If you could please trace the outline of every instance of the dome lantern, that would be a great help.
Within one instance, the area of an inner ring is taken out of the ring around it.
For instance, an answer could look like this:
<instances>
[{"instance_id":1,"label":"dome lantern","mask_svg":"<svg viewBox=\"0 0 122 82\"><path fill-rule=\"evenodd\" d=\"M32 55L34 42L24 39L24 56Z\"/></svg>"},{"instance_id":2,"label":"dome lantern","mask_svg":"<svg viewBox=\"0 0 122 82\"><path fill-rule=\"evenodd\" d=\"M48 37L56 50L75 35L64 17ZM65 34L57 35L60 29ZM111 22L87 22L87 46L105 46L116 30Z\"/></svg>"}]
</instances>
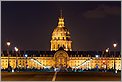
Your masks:
<instances>
[{"instance_id":1,"label":"dome lantern","mask_svg":"<svg viewBox=\"0 0 122 82\"><path fill-rule=\"evenodd\" d=\"M58 25L58 27L64 27L64 19L62 15L62 10L60 10L60 15Z\"/></svg>"}]
</instances>

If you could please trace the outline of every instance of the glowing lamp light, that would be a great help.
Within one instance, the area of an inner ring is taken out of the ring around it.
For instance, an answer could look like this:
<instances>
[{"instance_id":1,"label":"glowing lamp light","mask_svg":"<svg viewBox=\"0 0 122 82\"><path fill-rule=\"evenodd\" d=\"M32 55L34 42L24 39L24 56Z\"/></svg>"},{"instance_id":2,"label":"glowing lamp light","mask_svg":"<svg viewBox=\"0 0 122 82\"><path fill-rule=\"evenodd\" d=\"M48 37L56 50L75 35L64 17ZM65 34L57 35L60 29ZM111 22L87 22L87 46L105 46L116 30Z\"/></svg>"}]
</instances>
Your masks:
<instances>
[{"instance_id":1,"label":"glowing lamp light","mask_svg":"<svg viewBox=\"0 0 122 82\"><path fill-rule=\"evenodd\" d=\"M14 48L17 53L18 49L17 46L16 48L15 46Z\"/></svg>"},{"instance_id":2,"label":"glowing lamp light","mask_svg":"<svg viewBox=\"0 0 122 82\"><path fill-rule=\"evenodd\" d=\"M117 73L117 70L115 70L115 73Z\"/></svg>"},{"instance_id":3,"label":"glowing lamp light","mask_svg":"<svg viewBox=\"0 0 122 82\"><path fill-rule=\"evenodd\" d=\"M113 46L116 47L117 45L117 43L114 43Z\"/></svg>"},{"instance_id":4,"label":"glowing lamp light","mask_svg":"<svg viewBox=\"0 0 122 82\"><path fill-rule=\"evenodd\" d=\"M7 41L7 46L10 46L11 42L10 44L10 41Z\"/></svg>"},{"instance_id":5,"label":"glowing lamp light","mask_svg":"<svg viewBox=\"0 0 122 82\"><path fill-rule=\"evenodd\" d=\"M56 73L56 68L54 70Z\"/></svg>"},{"instance_id":6,"label":"glowing lamp light","mask_svg":"<svg viewBox=\"0 0 122 82\"><path fill-rule=\"evenodd\" d=\"M98 56L100 55L95 55L96 58L100 57Z\"/></svg>"},{"instance_id":7,"label":"glowing lamp light","mask_svg":"<svg viewBox=\"0 0 122 82\"><path fill-rule=\"evenodd\" d=\"M12 69L12 72L14 72L14 69Z\"/></svg>"},{"instance_id":8,"label":"glowing lamp light","mask_svg":"<svg viewBox=\"0 0 122 82\"><path fill-rule=\"evenodd\" d=\"M26 57L29 55L25 54L25 58Z\"/></svg>"},{"instance_id":9,"label":"glowing lamp light","mask_svg":"<svg viewBox=\"0 0 122 82\"><path fill-rule=\"evenodd\" d=\"M106 51L107 53L109 50L109 48L107 48Z\"/></svg>"}]
</instances>

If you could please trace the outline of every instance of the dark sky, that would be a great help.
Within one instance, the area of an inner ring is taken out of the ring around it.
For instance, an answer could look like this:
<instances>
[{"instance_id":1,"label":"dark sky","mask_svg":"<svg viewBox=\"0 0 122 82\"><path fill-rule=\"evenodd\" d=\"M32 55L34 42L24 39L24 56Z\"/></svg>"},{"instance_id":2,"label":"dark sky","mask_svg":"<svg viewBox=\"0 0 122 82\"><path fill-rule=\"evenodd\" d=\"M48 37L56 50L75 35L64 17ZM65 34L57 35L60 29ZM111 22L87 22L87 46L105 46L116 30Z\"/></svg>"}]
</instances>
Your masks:
<instances>
[{"instance_id":1,"label":"dark sky","mask_svg":"<svg viewBox=\"0 0 122 82\"><path fill-rule=\"evenodd\" d=\"M62 2L58 1L53 2L51 1L44 1L46 2L40 1L35 1L37 2L31 1L24 2L22 1L2 1L1 6L1 19L2 17L1 28L2 42L1 44L2 50L6 49L6 41L8 40L12 42L11 47L13 50L15 45L16 46L22 50L50 50L50 45L51 35L53 31L53 29L57 26L58 18L60 15L60 9L64 10L63 11L63 15L65 19L65 26L70 30L72 41L72 46L73 50L104 50L109 47L112 51L113 50L113 46L112 45L115 40L118 43L117 50L120 50L121 42L121 2L119 1L90 1L92 2L86 1L75 1L73 2L67 1Z\"/></svg>"}]
</instances>

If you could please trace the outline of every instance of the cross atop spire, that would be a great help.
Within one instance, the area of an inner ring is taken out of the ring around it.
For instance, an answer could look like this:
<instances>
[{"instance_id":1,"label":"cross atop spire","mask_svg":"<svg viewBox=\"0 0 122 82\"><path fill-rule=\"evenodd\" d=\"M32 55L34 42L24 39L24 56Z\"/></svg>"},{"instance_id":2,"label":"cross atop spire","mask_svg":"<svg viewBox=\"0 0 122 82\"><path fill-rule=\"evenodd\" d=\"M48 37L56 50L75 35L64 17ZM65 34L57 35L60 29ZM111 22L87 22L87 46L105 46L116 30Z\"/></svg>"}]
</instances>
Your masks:
<instances>
[{"instance_id":1,"label":"cross atop spire","mask_svg":"<svg viewBox=\"0 0 122 82\"><path fill-rule=\"evenodd\" d=\"M60 16L62 19L62 8L60 11Z\"/></svg>"}]
</instances>

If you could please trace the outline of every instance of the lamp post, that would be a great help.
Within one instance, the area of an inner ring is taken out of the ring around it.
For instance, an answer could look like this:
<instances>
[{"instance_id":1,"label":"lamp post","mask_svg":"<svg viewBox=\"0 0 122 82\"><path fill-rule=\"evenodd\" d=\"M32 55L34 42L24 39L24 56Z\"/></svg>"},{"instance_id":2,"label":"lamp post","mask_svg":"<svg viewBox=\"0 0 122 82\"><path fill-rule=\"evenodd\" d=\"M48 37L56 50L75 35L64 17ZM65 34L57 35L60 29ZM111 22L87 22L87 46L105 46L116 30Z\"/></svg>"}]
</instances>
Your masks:
<instances>
[{"instance_id":1,"label":"lamp post","mask_svg":"<svg viewBox=\"0 0 122 82\"><path fill-rule=\"evenodd\" d=\"M26 61L26 71L27 69L27 59L28 55L26 54L25 53Z\"/></svg>"},{"instance_id":2,"label":"lamp post","mask_svg":"<svg viewBox=\"0 0 122 82\"><path fill-rule=\"evenodd\" d=\"M109 51L109 48L107 48L106 51L106 52L108 56ZM107 58L106 60L106 71L107 69ZM107 56L106 56L106 57L107 57Z\"/></svg>"},{"instance_id":3,"label":"lamp post","mask_svg":"<svg viewBox=\"0 0 122 82\"><path fill-rule=\"evenodd\" d=\"M117 46L117 43L115 43L113 44L114 50L114 70L116 73L116 69L115 60L115 54L116 54L115 50Z\"/></svg>"},{"instance_id":4,"label":"lamp post","mask_svg":"<svg viewBox=\"0 0 122 82\"><path fill-rule=\"evenodd\" d=\"M18 66L18 61L17 56L18 54L17 53L19 49L16 47L14 47L14 48L16 52L16 71Z\"/></svg>"},{"instance_id":5,"label":"lamp post","mask_svg":"<svg viewBox=\"0 0 122 82\"><path fill-rule=\"evenodd\" d=\"M9 48L11 43L9 42L11 41L7 41L7 43L6 43L8 47L7 49L8 59L8 69L10 65L9 58Z\"/></svg>"},{"instance_id":6,"label":"lamp post","mask_svg":"<svg viewBox=\"0 0 122 82\"><path fill-rule=\"evenodd\" d=\"M98 61L99 55L95 55L95 56L97 59L97 64L96 67L98 71Z\"/></svg>"},{"instance_id":7,"label":"lamp post","mask_svg":"<svg viewBox=\"0 0 122 82\"><path fill-rule=\"evenodd\" d=\"M106 50L107 54L109 52L109 48L107 48Z\"/></svg>"}]
</instances>

